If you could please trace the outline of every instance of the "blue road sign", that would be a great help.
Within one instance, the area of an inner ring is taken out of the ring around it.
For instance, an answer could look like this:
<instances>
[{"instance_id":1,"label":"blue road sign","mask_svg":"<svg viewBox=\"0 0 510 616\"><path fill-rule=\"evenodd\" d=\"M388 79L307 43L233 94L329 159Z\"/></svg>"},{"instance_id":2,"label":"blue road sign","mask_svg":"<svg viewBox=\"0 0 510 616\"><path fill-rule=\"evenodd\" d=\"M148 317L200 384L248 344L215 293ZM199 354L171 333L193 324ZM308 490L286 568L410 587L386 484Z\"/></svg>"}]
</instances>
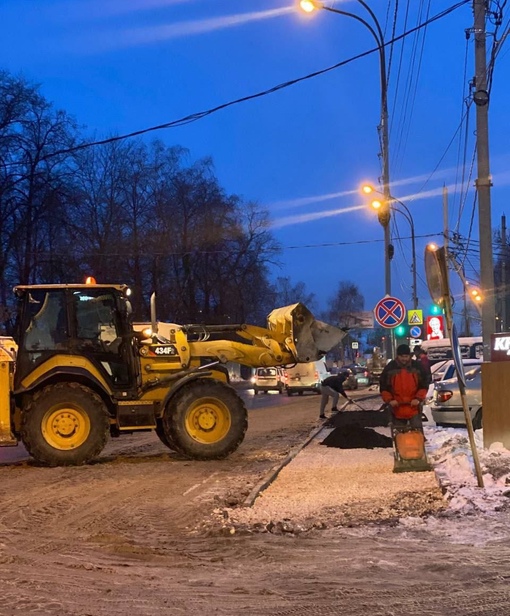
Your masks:
<instances>
[{"instance_id":1,"label":"blue road sign","mask_svg":"<svg viewBox=\"0 0 510 616\"><path fill-rule=\"evenodd\" d=\"M410 334L412 338L421 338L421 328L418 326L413 326L410 330Z\"/></svg>"},{"instance_id":2,"label":"blue road sign","mask_svg":"<svg viewBox=\"0 0 510 616\"><path fill-rule=\"evenodd\" d=\"M386 328L393 328L398 326L404 321L406 314L406 310L403 303L399 299L389 296L387 296L378 302L374 310L374 316L378 324Z\"/></svg>"}]
</instances>

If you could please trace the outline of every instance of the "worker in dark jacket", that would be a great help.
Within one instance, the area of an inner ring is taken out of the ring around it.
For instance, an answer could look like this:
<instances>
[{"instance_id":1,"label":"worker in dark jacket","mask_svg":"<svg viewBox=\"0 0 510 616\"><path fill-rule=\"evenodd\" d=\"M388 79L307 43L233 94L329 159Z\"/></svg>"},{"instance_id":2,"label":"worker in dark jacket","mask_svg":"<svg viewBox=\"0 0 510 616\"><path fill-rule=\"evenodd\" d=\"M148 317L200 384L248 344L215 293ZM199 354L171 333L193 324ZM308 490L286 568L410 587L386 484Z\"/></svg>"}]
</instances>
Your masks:
<instances>
[{"instance_id":1,"label":"worker in dark jacket","mask_svg":"<svg viewBox=\"0 0 510 616\"><path fill-rule=\"evenodd\" d=\"M432 376L430 364L426 350L419 346L415 346L413 350L416 359L422 366L427 376L429 386L432 381Z\"/></svg>"},{"instance_id":2,"label":"worker in dark jacket","mask_svg":"<svg viewBox=\"0 0 510 616\"><path fill-rule=\"evenodd\" d=\"M421 415L421 405L426 397L428 386L427 376L421 364L417 361L411 359L411 353L409 345L403 344L397 348L397 357L386 365L380 377L380 392L384 402L390 405L395 426L405 424L409 421L411 426L417 428L422 428Z\"/></svg>"},{"instance_id":3,"label":"worker in dark jacket","mask_svg":"<svg viewBox=\"0 0 510 616\"><path fill-rule=\"evenodd\" d=\"M320 408L320 418L326 418L325 411L329 398L332 397L332 412L338 412L337 404L340 394L348 400L349 399L344 390L343 384L347 377L347 373L343 372L330 376L323 380L321 386L321 395L322 393Z\"/></svg>"}]
</instances>

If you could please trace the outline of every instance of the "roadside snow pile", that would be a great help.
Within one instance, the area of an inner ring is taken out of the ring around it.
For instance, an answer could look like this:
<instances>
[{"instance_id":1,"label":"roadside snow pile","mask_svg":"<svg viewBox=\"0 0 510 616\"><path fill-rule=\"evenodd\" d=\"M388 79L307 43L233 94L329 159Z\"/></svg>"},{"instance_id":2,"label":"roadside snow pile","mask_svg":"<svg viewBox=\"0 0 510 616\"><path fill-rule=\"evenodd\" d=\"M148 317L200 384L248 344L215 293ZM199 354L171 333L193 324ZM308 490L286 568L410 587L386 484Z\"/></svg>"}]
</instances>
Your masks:
<instances>
[{"instance_id":1,"label":"roadside snow pile","mask_svg":"<svg viewBox=\"0 0 510 616\"><path fill-rule=\"evenodd\" d=\"M452 513L464 514L485 513L500 511L510 506L510 451L504 448L501 443L494 443L489 450L483 448L483 434L481 430L475 432L475 440L479 457L484 486L480 488L477 481L467 430L454 428L425 428L429 461L433 464L436 475L449 503L448 510Z\"/></svg>"}]
</instances>

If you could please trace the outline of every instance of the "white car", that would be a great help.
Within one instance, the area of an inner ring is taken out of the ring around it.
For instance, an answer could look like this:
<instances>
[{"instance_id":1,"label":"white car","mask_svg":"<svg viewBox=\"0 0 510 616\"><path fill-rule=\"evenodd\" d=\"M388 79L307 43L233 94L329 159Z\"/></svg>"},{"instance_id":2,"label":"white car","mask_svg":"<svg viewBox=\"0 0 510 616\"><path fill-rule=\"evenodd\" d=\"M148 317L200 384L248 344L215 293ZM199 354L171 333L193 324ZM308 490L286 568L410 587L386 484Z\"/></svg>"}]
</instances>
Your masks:
<instances>
[{"instance_id":1,"label":"white car","mask_svg":"<svg viewBox=\"0 0 510 616\"><path fill-rule=\"evenodd\" d=\"M432 412L432 416L437 425L442 426L465 426L465 418L457 378L453 378L442 381L435 385L434 396L430 406ZM466 381L466 399L473 425L474 430L482 428L482 405L481 382L481 363L477 365L473 365L465 371Z\"/></svg>"},{"instance_id":2,"label":"white car","mask_svg":"<svg viewBox=\"0 0 510 616\"><path fill-rule=\"evenodd\" d=\"M452 380L456 381L457 375L455 364L453 360L445 360L431 366L432 378L432 382L429 386L424 406L422 412L422 420L429 425L437 422L437 413L434 413L434 393L437 386L441 385L444 380ZM468 372L472 368L481 365L483 359L463 359L464 372Z\"/></svg>"},{"instance_id":3,"label":"white car","mask_svg":"<svg viewBox=\"0 0 510 616\"><path fill-rule=\"evenodd\" d=\"M429 402L433 397L436 383L454 378L457 378L457 373L454 361L452 360L445 360L436 364L431 367L432 377L432 382L429 387L427 394L426 401ZM481 365L483 359L463 359L463 364L465 372L472 367Z\"/></svg>"},{"instance_id":4,"label":"white car","mask_svg":"<svg viewBox=\"0 0 510 616\"><path fill-rule=\"evenodd\" d=\"M284 390L283 369L276 367L260 367L255 369L255 373L251 379L253 385L254 395L256 395L260 392L276 391L282 394Z\"/></svg>"},{"instance_id":5,"label":"white car","mask_svg":"<svg viewBox=\"0 0 510 616\"><path fill-rule=\"evenodd\" d=\"M313 362L296 364L294 367L284 369L284 382L287 395L291 396L295 393L302 396L305 391L313 392L319 394L321 393L321 383L326 377L330 375L323 360Z\"/></svg>"}]
</instances>

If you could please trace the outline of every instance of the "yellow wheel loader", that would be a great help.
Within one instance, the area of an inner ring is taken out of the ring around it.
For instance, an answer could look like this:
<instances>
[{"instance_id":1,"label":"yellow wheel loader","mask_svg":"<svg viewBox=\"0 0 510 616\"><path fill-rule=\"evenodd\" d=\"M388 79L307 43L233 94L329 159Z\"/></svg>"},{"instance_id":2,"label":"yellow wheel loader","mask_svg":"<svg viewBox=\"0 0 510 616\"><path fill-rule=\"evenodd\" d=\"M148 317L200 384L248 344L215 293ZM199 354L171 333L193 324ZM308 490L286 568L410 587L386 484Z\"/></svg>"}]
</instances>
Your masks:
<instances>
[{"instance_id":1,"label":"yellow wheel loader","mask_svg":"<svg viewBox=\"0 0 510 616\"><path fill-rule=\"evenodd\" d=\"M160 334L152 300L150 332L136 331L131 323L129 290L125 285L70 284L17 286L14 290L19 302L16 356L0 345L0 446L14 446L21 440L29 453L37 462L47 465L77 465L89 462L103 450L109 438L137 431L154 430L164 444L186 456L202 460L222 458L237 450L247 429L247 412L243 401L228 383L228 373L221 364L231 361L250 366L278 366L316 360L339 342L346 333L319 321L300 303L277 309L268 316L267 328L248 325L224 325L214 326L165 324L165 335Z\"/></svg>"}]
</instances>

